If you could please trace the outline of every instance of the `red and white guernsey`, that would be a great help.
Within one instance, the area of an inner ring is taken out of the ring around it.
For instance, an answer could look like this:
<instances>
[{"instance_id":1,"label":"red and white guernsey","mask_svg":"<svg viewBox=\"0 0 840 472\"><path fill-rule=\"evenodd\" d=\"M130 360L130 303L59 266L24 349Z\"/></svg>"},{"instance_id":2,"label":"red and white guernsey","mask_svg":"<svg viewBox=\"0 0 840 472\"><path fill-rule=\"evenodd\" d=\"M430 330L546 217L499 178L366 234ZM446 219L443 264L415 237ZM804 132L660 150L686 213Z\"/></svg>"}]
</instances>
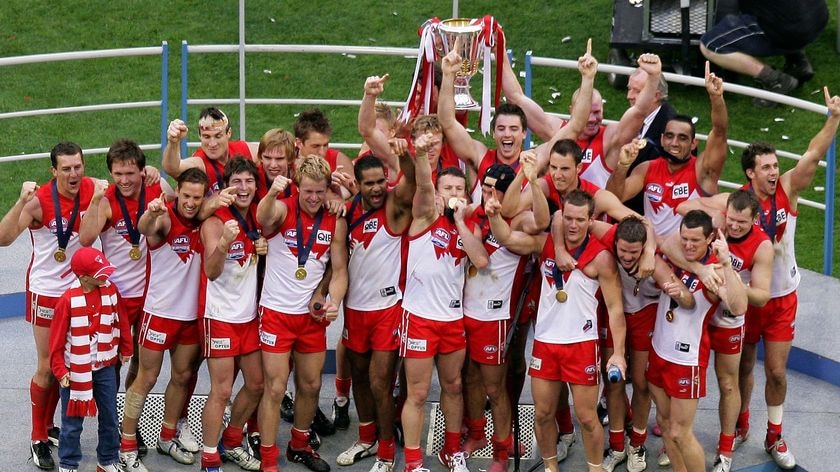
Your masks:
<instances>
[{"instance_id":1,"label":"red and white guernsey","mask_svg":"<svg viewBox=\"0 0 840 472\"><path fill-rule=\"evenodd\" d=\"M627 270L617 263L618 271L621 278L623 307L625 314L631 315L639 312L647 306L658 303L661 291L651 276L640 280L629 274ZM617 251L615 246L617 226L615 223L610 230L601 238L602 243L609 249L613 256L617 258ZM638 291L635 289L638 285Z\"/></svg>"},{"instance_id":2,"label":"red and white guernsey","mask_svg":"<svg viewBox=\"0 0 840 472\"><path fill-rule=\"evenodd\" d=\"M462 301L467 254L464 250L462 241L454 223L442 214L424 231L414 236L409 236L406 263L406 283L403 300L403 307L406 311L426 319L448 322L462 319L463 315Z\"/></svg>"},{"instance_id":3,"label":"red and white guernsey","mask_svg":"<svg viewBox=\"0 0 840 472\"><path fill-rule=\"evenodd\" d=\"M216 160L209 159L204 150L200 148L195 151L193 156L200 158L205 167L205 171L208 176L210 183L208 190L208 194L215 194L224 188L223 175L225 166ZM253 159L247 142L243 141L228 141L228 158L232 158L236 156L242 156L249 159Z\"/></svg>"},{"instance_id":4,"label":"red and white guernsey","mask_svg":"<svg viewBox=\"0 0 840 472\"><path fill-rule=\"evenodd\" d=\"M794 238L798 213L792 209L789 198L780 184L778 184L774 195L764 200L759 199L760 203L760 212L756 225L761 227L770 237L774 250L774 256L770 292L772 298L782 297L795 291L798 287L801 277L795 257ZM741 188L751 190L750 184L746 184Z\"/></svg>"},{"instance_id":5,"label":"red and white guernsey","mask_svg":"<svg viewBox=\"0 0 840 472\"><path fill-rule=\"evenodd\" d=\"M727 238L732 266L732 267L739 275L745 285L749 285L751 280L751 270L753 266L755 253L761 243L769 239L767 235L759 228L754 227L745 235L739 239ZM745 316L734 316L728 309L723 302L721 302L710 323L715 326L727 328L741 327L744 324Z\"/></svg>"},{"instance_id":6,"label":"red and white guernsey","mask_svg":"<svg viewBox=\"0 0 840 472\"><path fill-rule=\"evenodd\" d=\"M37 189L35 196L39 201L42 213L41 222L38 226L29 226L33 251L27 273L26 289L36 294L51 297L60 297L72 284L75 278L69 276L61 278L70 268L71 257L80 246L78 232L82 216L88 207L94 191L94 184L91 178L83 177L80 182L78 194L79 200L79 207L65 251L66 259L62 262L57 262L54 256L58 249L56 215L52 193L53 180ZM66 198L59 193L58 197L63 231L67 230L76 199Z\"/></svg>"},{"instance_id":7,"label":"red and white guernsey","mask_svg":"<svg viewBox=\"0 0 840 472\"><path fill-rule=\"evenodd\" d=\"M211 281L206 276L204 270L204 261L202 256L202 269L200 273L199 303L199 314L204 318L237 324L246 323L254 319L257 314L257 258L254 243L246 233L247 228L259 232L259 227L256 221L256 202L249 207L248 215L242 215L249 227L244 229L240 222L240 231L228 247L228 251L222 271L216 279ZM224 223L231 220L237 221L229 208L221 208L213 214Z\"/></svg>"},{"instance_id":8,"label":"red and white guernsey","mask_svg":"<svg viewBox=\"0 0 840 472\"><path fill-rule=\"evenodd\" d=\"M670 171L668 165L669 161L665 158L659 158L651 161L644 180L644 214L651 222L657 236L667 236L678 229L682 218L676 211L677 206L685 201L705 196L705 192L700 188L696 171L696 157L691 156L687 163L675 172Z\"/></svg>"},{"instance_id":9,"label":"red and white guernsey","mask_svg":"<svg viewBox=\"0 0 840 472\"><path fill-rule=\"evenodd\" d=\"M578 139L576 142L582 150L581 169L579 176L584 179L588 180L603 189L614 170L608 167L605 161L604 142L604 133L606 129L606 125L601 125L597 134L591 138Z\"/></svg>"},{"instance_id":10,"label":"red and white guernsey","mask_svg":"<svg viewBox=\"0 0 840 472\"><path fill-rule=\"evenodd\" d=\"M556 188L554 181L550 174L547 174L543 177L546 181L549 194L547 196L548 201L552 201L556 204L558 208L563 208L563 197ZM585 192L594 198L596 193L602 188L587 180L579 178L577 188Z\"/></svg>"},{"instance_id":11,"label":"red and white guernsey","mask_svg":"<svg viewBox=\"0 0 840 472\"><path fill-rule=\"evenodd\" d=\"M182 321L192 321L197 319L198 309L199 280L201 268L201 258L202 246L200 238L199 226L196 221L182 218L175 209L178 202L177 200L166 205L172 227L163 242L156 245L149 244L149 254L148 283L144 311L159 317Z\"/></svg>"},{"instance_id":12,"label":"red and white guernsey","mask_svg":"<svg viewBox=\"0 0 840 472\"><path fill-rule=\"evenodd\" d=\"M663 291L660 297L652 340L652 345L657 355L663 359L676 364L688 366L698 366L707 367L709 358L710 341L706 327L713 313L717 309L719 302L712 302L708 296L705 287L695 274L673 267L674 272L688 288L692 294L696 306L692 309L686 309L679 306ZM716 263L716 259L710 255L704 263Z\"/></svg>"},{"instance_id":13,"label":"red and white guernsey","mask_svg":"<svg viewBox=\"0 0 840 472\"><path fill-rule=\"evenodd\" d=\"M286 314L309 315L308 304L313 293L323 278L330 255L331 239L336 227L336 217L323 209L319 210L321 217L320 224L316 231L311 249L303 266L307 276L302 280L296 279L295 275L298 268L298 260L297 213L299 206L298 198L283 199L287 207L287 213L285 219L274 233L266 235L268 243L268 253L266 261L266 270L260 304L272 310ZM310 216L304 211L299 211L302 231L301 240L303 245L307 245L312 234L317 217Z\"/></svg>"},{"instance_id":14,"label":"red and white guernsey","mask_svg":"<svg viewBox=\"0 0 840 472\"><path fill-rule=\"evenodd\" d=\"M545 343L558 344L570 344L598 339L597 311L600 288L598 280L588 277L582 270L601 252L607 250L600 241L593 237L589 237L584 242L585 246L576 259L578 264L575 269L569 272L561 272L564 281L562 287L568 297L565 302L559 302L556 297L559 288L554 276L554 241L548 234L540 256L541 287L534 339Z\"/></svg>"},{"instance_id":15,"label":"red and white guernsey","mask_svg":"<svg viewBox=\"0 0 840 472\"><path fill-rule=\"evenodd\" d=\"M464 316L481 321L495 321L508 319L512 316L511 301L514 293L519 293L522 282L522 275L527 258L514 253L498 243L490 231L483 208L479 207L474 215L482 231L483 245L489 256L489 263L487 267L481 270L471 267L468 271L464 289Z\"/></svg>"},{"instance_id":16,"label":"red and white guernsey","mask_svg":"<svg viewBox=\"0 0 840 472\"><path fill-rule=\"evenodd\" d=\"M116 270L109 279L118 289L122 298L136 298L144 295L147 278L146 275L148 250L145 236L140 233L138 245L141 254L138 260L131 259L130 254L132 247L128 228L120 205L116 195L118 191L116 185L112 183L106 191L105 196L110 206L111 216L107 226L100 235L103 252ZM138 218L138 210L141 203L139 198L123 198L131 224L136 230ZM148 203L162 194L161 184L157 183L145 187L143 210Z\"/></svg>"},{"instance_id":17,"label":"red and white guernsey","mask_svg":"<svg viewBox=\"0 0 840 472\"><path fill-rule=\"evenodd\" d=\"M349 237L348 245L350 253L348 266L349 276L349 284L344 303L348 308L361 311L372 311L391 307L398 303L402 297L400 278L402 271L402 235L393 232L388 226L385 205L370 212L364 210L361 203L348 202L346 220L347 220Z\"/></svg>"},{"instance_id":18,"label":"red and white guernsey","mask_svg":"<svg viewBox=\"0 0 840 472\"><path fill-rule=\"evenodd\" d=\"M495 164L505 164L497 158L497 149L488 149L480 162L477 171L476 179L470 190L470 194L473 202L481 202L482 200L481 183L485 174L489 168ZM515 171L517 171L519 167L519 162L517 158L512 164L507 164Z\"/></svg>"}]
</instances>

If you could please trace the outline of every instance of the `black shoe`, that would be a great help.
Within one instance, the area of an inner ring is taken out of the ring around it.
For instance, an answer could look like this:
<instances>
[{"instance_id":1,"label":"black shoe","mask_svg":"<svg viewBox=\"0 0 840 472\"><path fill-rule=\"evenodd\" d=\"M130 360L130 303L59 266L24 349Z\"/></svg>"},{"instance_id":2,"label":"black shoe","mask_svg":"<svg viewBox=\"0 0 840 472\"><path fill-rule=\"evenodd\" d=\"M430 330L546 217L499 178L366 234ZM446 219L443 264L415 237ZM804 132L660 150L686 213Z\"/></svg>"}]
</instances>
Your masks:
<instances>
[{"instance_id":1,"label":"black shoe","mask_svg":"<svg viewBox=\"0 0 840 472\"><path fill-rule=\"evenodd\" d=\"M139 427L136 432L136 437L138 448L138 458L142 458L146 456L148 452L148 448L142 436Z\"/></svg>"},{"instance_id":2,"label":"black shoe","mask_svg":"<svg viewBox=\"0 0 840 472\"><path fill-rule=\"evenodd\" d=\"M333 422L336 429L341 430L347 430L350 424L349 409L350 405L349 403L349 399L345 399L345 403L344 406L339 406L336 398L333 405Z\"/></svg>"},{"instance_id":3,"label":"black shoe","mask_svg":"<svg viewBox=\"0 0 840 472\"><path fill-rule=\"evenodd\" d=\"M248 445L250 454L256 459L261 461L260 447L261 445L261 437L259 433L256 433L248 435L247 440Z\"/></svg>"},{"instance_id":4,"label":"black shoe","mask_svg":"<svg viewBox=\"0 0 840 472\"><path fill-rule=\"evenodd\" d=\"M54 426L48 429L48 439L52 446L57 447L59 446L60 428L56 426Z\"/></svg>"},{"instance_id":5,"label":"black shoe","mask_svg":"<svg viewBox=\"0 0 840 472\"><path fill-rule=\"evenodd\" d=\"M319 436L315 431L310 429L309 432L309 446L315 451L316 451L320 448L321 444L321 440Z\"/></svg>"},{"instance_id":6,"label":"black shoe","mask_svg":"<svg viewBox=\"0 0 840 472\"><path fill-rule=\"evenodd\" d=\"M601 397L597 407L597 414L600 421L602 425L606 425L609 423L609 419L606 406L606 401L604 397Z\"/></svg>"},{"instance_id":7,"label":"black shoe","mask_svg":"<svg viewBox=\"0 0 840 472\"><path fill-rule=\"evenodd\" d=\"M329 472L330 468L329 464L321 458L315 451L305 450L295 450L290 447L287 447L286 457L289 462L301 463L302 464L314 472Z\"/></svg>"},{"instance_id":8,"label":"black shoe","mask_svg":"<svg viewBox=\"0 0 840 472\"><path fill-rule=\"evenodd\" d=\"M310 428L321 436L330 436L336 434L336 427L333 422L328 419L319 407L316 410L315 417Z\"/></svg>"},{"instance_id":9,"label":"black shoe","mask_svg":"<svg viewBox=\"0 0 840 472\"><path fill-rule=\"evenodd\" d=\"M801 84L812 79L814 75L814 71L810 62L804 52L799 52L786 56L783 72L796 78L799 82Z\"/></svg>"},{"instance_id":10,"label":"black shoe","mask_svg":"<svg viewBox=\"0 0 840 472\"><path fill-rule=\"evenodd\" d=\"M789 94L799 86L799 81L793 76L767 66L766 65L756 79L763 88L771 92L785 95ZM752 100L754 106L767 108L774 107L778 104L773 101L762 99L756 97Z\"/></svg>"},{"instance_id":11,"label":"black shoe","mask_svg":"<svg viewBox=\"0 0 840 472\"><path fill-rule=\"evenodd\" d=\"M51 453L49 441L37 441L30 444L31 457L34 464L37 467L44 470L53 470L55 467L55 463Z\"/></svg>"},{"instance_id":12,"label":"black shoe","mask_svg":"<svg viewBox=\"0 0 840 472\"><path fill-rule=\"evenodd\" d=\"M290 393L286 392L281 402L281 418L287 422L292 423L294 422L294 401Z\"/></svg>"}]
</instances>

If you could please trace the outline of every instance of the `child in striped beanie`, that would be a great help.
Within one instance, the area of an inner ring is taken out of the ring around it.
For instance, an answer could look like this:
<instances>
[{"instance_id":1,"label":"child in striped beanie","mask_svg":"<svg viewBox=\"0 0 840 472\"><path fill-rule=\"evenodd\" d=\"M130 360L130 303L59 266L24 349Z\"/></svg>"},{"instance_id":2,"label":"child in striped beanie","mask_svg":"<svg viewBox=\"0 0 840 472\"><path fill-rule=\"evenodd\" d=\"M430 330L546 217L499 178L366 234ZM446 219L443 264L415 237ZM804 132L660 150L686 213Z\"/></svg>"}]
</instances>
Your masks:
<instances>
[{"instance_id":1,"label":"child in striped beanie","mask_svg":"<svg viewBox=\"0 0 840 472\"><path fill-rule=\"evenodd\" d=\"M59 300L56 306L50 334L50 363L52 371L60 385L62 423L59 439L60 472L77 471L82 455L80 439L85 416L98 416L99 428L98 464L96 472L114 472L118 470L119 435L116 403L117 389L116 363L130 360L133 350L130 329L126 318L121 312L117 288L107 280L115 270L101 251L94 248L85 247L76 251L71 260L71 268L64 276L72 273L78 278Z\"/></svg>"}]
</instances>

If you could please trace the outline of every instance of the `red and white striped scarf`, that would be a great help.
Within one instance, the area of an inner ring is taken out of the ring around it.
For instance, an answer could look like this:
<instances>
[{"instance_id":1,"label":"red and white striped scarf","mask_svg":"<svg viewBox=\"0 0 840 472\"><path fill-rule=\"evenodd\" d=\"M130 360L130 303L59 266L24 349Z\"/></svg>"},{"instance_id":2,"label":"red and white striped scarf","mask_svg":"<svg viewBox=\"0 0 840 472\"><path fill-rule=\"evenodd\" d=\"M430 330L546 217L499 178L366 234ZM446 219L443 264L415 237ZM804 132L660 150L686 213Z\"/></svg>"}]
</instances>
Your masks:
<instances>
[{"instance_id":1,"label":"red and white striped scarf","mask_svg":"<svg viewBox=\"0 0 840 472\"><path fill-rule=\"evenodd\" d=\"M117 357L120 339L119 319L117 311L117 288L109 282L98 289L101 300L98 327L93 326L96 332L92 333L91 319L88 312L86 297L78 279L70 289L70 327L65 348L65 361L69 367L70 375L70 395L66 416L95 416L97 412L92 390L93 386L92 373L94 365L98 368L115 364ZM92 346L96 347L95 359L91 354Z\"/></svg>"}]
</instances>

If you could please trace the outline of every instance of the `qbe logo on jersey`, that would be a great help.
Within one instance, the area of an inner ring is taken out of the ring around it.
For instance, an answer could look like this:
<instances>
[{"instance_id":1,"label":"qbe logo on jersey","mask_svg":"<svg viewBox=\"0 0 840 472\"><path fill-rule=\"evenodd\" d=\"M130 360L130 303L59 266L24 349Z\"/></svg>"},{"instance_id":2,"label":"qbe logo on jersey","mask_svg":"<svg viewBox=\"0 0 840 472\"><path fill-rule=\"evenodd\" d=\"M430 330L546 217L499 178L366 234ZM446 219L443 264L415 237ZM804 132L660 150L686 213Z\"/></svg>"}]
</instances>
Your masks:
<instances>
[{"instance_id":1,"label":"qbe logo on jersey","mask_svg":"<svg viewBox=\"0 0 840 472\"><path fill-rule=\"evenodd\" d=\"M365 222L363 229L363 233L374 233L378 230L379 224L379 219L377 218L373 218Z\"/></svg>"},{"instance_id":2,"label":"qbe logo on jersey","mask_svg":"<svg viewBox=\"0 0 840 472\"><path fill-rule=\"evenodd\" d=\"M328 244L330 244L332 236L330 232L326 230L318 230L316 238L319 243Z\"/></svg>"},{"instance_id":3,"label":"qbe logo on jersey","mask_svg":"<svg viewBox=\"0 0 840 472\"><path fill-rule=\"evenodd\" d=\"M583 154L581 160L582 163L591 163L593 160L593 153L592 149L586 149Z\"/></svg>"},{"instance_id":4,"label":"qbe logo on jersey","mask_svg":"<svg viewBox=\"0 0 840 472\"><path fill-rule=\"evenodd\" d=\"M645 191L645 195L649 201L654 202L661 202L663 195L663 187L656 183L651 183L647 185Z\"/></svg>"},{"instance_id":5,"label":"qbe logo on jersey","mask_svg":"<svg viewBox=\"0 0 840 472\"><path fill-rule=\"evenodd\" d=\"M689 197L690 193L689 184L687 183L680 183L674 185L672 189L672 199L684 199Z\"/></svg>"}]
</instances>

